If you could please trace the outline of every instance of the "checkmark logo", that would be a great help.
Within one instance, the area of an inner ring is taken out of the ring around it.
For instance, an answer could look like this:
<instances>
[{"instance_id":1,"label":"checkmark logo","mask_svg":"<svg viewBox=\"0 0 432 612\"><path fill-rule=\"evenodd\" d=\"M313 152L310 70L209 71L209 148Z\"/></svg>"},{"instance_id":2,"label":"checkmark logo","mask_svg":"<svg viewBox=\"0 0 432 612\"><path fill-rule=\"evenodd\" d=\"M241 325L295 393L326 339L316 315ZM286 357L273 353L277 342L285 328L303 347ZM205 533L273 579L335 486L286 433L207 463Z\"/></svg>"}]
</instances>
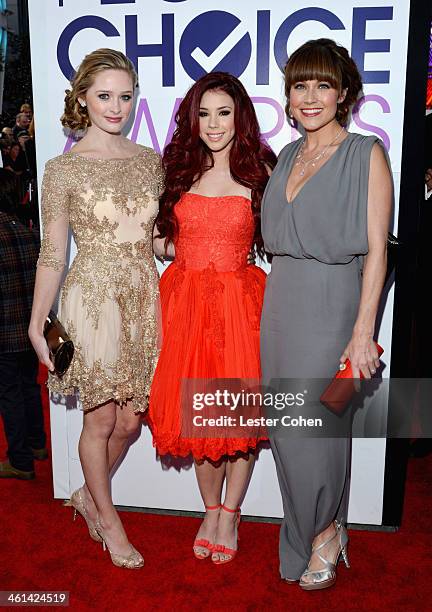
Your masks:
<instances>
[{"instance_id":1,"label":"checkmark logo","mask_svg":"<svg viewBox=\"0 0 432 612\"><path fill-rule=\"evenodd\" d=\"M223 41L213 52L207 53L197 46L191 54L191 57L208 73L212 71L228 54L241 40L247 33L247 31L243 24L239 24Z\"/></svg>"},{"instance_id":2,"label":"checkmark logo","mask_svg":"<svg viewBox=\"0 0 432 612\"><path fill-rule=\"evenodd\" d=\"M181 62L187 74L195 80L208 73L215 70L227 71L237 77L241 75L250 61L252 49L251 38L245 26L237 16L225 11L208 11L197 16L186 27L181 37L179 48Z\"/></svg>"}]
</instances>

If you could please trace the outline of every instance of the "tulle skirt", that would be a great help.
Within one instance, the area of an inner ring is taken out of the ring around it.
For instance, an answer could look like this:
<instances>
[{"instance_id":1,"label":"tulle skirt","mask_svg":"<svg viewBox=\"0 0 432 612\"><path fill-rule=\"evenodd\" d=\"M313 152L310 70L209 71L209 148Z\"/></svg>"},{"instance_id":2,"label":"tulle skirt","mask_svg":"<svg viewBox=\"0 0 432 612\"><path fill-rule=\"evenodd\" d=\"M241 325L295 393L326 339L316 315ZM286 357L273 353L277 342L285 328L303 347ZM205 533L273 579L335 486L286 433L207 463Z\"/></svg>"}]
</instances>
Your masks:
<instances>
[{"instance_id":1,"label":"tulle skirt","mask_svg":"<svg viewBox=\"0 0 432 612\"><path fill-rule=\"evenodd\" d=\"M160 455L188 456L191 452L196 459L208 458L215 461L224 456L255 449L262 436L235 438L229 436L221 438L185 438L181 436L182 424L181 388L183 379L212 379L217 378L260 379L259 329L266 275L261 269L251 264L233 272L219 272L212 266L202 270L188 270L173 262L163 275L160 282L163 334L162 348L151 388L148 419L153 435L154 443Z\"/></svg>"}]
</instances>

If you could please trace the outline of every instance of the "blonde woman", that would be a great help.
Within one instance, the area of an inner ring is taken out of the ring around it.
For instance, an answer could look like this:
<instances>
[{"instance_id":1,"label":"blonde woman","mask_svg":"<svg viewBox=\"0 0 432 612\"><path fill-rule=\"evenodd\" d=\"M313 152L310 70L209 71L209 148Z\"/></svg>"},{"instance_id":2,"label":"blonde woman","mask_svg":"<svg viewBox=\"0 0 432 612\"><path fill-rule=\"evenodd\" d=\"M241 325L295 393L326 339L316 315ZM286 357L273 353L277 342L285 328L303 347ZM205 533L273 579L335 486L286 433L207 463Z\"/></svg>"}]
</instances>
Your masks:
<instances>
[{"instance_id":1,"label":"blonde woman","mask_svg":"<svg viewBox=\"0 0 432 612\"><path fill-rule=\"evenodd\" d=\"M45 319L53 303L63 275L68 231L70 226L79 250L63 284L59 317L75 343L75 355L70 368L62 379L49 375L49 388L66 395L78 389L84 411L83 428L79 443L79 452L85 480L84 486L73 493L69 502L86 520L91 538L107 545L114 565L129 568L141 568L145 561L129 542L110 494L110 473L126 446L129 437L139 426L141 413L146 410L149 387L157 356L155 316L158 280L152 252L152 230L157 211L162 179L159 157L153 150L136 145L121 134L132 109L137 77L133 65L121 52L100 48L84 58L66 94L62 124L73 131L85 130L84 136L70 152L50 160L46 165L42 188L43 240L37 273L29 335L40 360L51 371L53 367L42 331Z\"/></svg>"}]
</instances>

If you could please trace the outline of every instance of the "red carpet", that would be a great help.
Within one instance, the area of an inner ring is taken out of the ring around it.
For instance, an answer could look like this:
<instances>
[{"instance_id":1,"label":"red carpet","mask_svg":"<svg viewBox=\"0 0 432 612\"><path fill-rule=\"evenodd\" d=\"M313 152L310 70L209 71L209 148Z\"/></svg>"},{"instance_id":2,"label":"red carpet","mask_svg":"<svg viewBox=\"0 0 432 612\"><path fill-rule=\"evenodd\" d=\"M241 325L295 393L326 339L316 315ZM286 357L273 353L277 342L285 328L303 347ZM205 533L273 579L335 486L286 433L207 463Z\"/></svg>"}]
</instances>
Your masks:
<instances>
[{"instance_id":1,"label":"red carpet","mask_svg":"<svg viewBox=\"0 0 432 612\"><path fill-rule=\"evenodd\" d=\"M0 480L1 512L0 547L1 553L0 590L70 590L70 610L140 610L184 612L194 610L218 612L224 610L246 611L281 610L325 612L331 610L398 611L420 611L432 610L431 552L432 530L430 515L432 508L432 458L411 460L409 472L403 525L398 533L350 532L350 571L340 563L336 587L320 592L304 592L297 586L290 586L279 580L277 556L278 526L245 522L241 526L241 545L239 555L233 563L216 567L209 561L194 560L191 545L199 523L199 519L123 512L122 517L131 540L146 558L146 567L142 570L133 571L115 568L101 546L90 539L82 519L72 522L72 510L52 499L51 466L49 461L36 463L37 478L30 482ZM4 457L4 439L0 443L0 454ZM144 480L137 486L152 486Z\"/></svg>"}]
</instances>

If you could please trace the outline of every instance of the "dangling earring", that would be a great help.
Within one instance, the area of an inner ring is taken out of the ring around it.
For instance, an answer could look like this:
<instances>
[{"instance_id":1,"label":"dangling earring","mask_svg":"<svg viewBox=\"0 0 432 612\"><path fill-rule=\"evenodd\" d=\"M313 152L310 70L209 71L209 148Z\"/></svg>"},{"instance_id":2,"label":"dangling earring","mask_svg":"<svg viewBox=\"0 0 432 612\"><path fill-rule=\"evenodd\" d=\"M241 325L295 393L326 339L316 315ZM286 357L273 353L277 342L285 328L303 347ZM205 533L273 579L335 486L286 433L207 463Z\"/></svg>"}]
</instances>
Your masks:
<instances>
[{"instance_id":1,"label":"dangling earring","mask_svg":"<svg viewBox=\"0 0 432 612\"><path fill-rule=\"evenodd\" d=\"M291 119L293 119L293 115L291 109L291 107L289 107L288 112L288 117Z\"/></svg>"},{"instance_id":2,"label":"dangling earring","mask_svg":"<svg viewBox=\"0 0 432 612\"><path fill-rule=\"evenodd\" d=\"M86 107L86 103L83 101L81 101L79 102L81 107L84 108Z\"/></svg>"}]
</instances>

